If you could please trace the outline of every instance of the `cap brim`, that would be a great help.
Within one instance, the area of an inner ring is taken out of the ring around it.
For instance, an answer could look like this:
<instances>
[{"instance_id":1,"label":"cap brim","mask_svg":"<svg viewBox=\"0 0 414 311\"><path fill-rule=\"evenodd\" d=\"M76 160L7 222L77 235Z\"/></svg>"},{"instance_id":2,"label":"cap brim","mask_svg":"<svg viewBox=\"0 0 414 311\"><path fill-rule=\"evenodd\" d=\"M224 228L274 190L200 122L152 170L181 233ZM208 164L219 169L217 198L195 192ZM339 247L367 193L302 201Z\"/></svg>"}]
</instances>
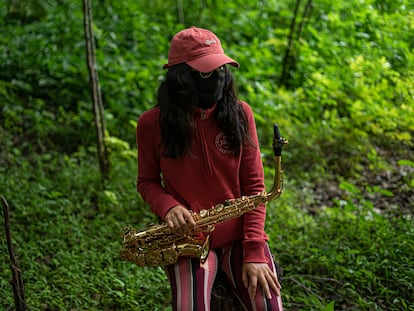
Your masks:
<instances>
[{"instance_id":1,"label":"cap brim","mask_svg":"<svg viewBox=\"0 0 414 311\"><path fill-rule=\"evenodd\" d=\"M194 60L189 61L185 62L191 67L201 72L210 72L214 70L223 65L228 64L234 67L238 68L240 67L239 63L234 60L231 58L223 54L210 54L198 58Z\"/></svg>"},{"instance_id":2,"label":"cap brim","mask_svg":"<svg viewBox=\"0 0 414 311\"><path fill-rule=\"evenodd\" d=\"M194 69L201 72L210 72L214 70L223 65L228 64L234 67L239 68L240 66L238 62L231 58L223 54L209 54L211 55L206 55L198 58L194 60L184 62ZM166 64L162 68L165 69L169 68L174 65Z\"/></svg>"}]
</instances>

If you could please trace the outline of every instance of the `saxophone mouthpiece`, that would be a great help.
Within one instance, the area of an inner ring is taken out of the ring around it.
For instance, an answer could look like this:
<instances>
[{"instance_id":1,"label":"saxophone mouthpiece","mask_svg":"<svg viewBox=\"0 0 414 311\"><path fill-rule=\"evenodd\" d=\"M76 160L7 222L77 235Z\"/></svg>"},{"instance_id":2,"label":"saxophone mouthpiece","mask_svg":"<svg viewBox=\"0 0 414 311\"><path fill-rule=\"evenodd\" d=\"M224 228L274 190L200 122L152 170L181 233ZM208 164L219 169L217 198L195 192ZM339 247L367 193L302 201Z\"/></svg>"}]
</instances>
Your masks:
<instances>
[{"instance_id":1,"label":"saxophone mouthpiece","mask_svg":"<svg viewBox=\"0 0 414 311\"><path fill-rule=\"evenodd\" d=\"M281 137L278 125L275 122L274 127L274 133L273 146L274 156L281 156L282 152L282 148L283 146L288 144L288 142L285 138Z\"/></svg>"},{"instance_id":2,"label":"saxophone mouthpiece","mask_svg":"<svg viewBox=\"0 0 414 311\"><path fill-rule=\"evenodd\" d=\"M279 140L280 138L280 133L279 128L277 124L274 124L274 135L275 139Z\"/></svg>"}]
</instances>

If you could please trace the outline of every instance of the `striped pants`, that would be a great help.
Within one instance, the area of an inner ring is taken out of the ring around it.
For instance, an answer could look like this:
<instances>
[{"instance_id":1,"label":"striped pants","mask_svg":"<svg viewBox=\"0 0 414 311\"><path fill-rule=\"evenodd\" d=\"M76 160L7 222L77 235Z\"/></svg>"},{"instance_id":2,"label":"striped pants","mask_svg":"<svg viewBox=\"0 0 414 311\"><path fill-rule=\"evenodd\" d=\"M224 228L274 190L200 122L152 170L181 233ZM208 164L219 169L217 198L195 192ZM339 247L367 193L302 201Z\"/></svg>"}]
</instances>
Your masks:
<instances>
[{"instance_id":1,"label":"striped pants","mask_svg":"<svg viewBox=\"0 0 414 311\"><path fill-rule=\"evenodd\" d=\"M256 295L253 305L247 291L242 282L243 250L241 242L235 242L231 246L221 249L212 249L209 254L205 263L200 263L199 259L180 258L174 265L170 265L166 267L167 272L170 282L173 300L172 305L174 311L209 311L211 295L214 281L218 271L225 273L230 283L234 286L234 291L245 307L245 310L254 311L283 311L281 297L272 291L272 299L267 299L259 286ZM265 253L268 258L269 266L272 271L276 273L274 263L268 246L266 246Z\"/></svg>"}]
</instances>

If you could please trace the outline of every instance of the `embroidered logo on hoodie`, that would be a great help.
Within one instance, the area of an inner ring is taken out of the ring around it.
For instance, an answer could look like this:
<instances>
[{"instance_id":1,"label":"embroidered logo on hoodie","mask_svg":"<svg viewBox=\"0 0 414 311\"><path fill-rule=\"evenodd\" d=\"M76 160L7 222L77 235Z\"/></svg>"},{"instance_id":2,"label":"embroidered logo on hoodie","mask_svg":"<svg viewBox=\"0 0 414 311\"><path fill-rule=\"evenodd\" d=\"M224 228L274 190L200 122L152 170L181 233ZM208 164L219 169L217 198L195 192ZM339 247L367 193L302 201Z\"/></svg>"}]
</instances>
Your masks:
<instances>
[{"instance_id":1,"label":"embroidered logo on hoodie","mask_svg":"<svg viewBox=\"0 0 414 311\"><path fill-rule=\"evenodd\" d=\"M231 153L231 149L229 147L227 139L223 132L219 132L216 137L215 139L215 143L216 147L221 153L225 154L229 154Z\"/></svg>"}]
</instances>

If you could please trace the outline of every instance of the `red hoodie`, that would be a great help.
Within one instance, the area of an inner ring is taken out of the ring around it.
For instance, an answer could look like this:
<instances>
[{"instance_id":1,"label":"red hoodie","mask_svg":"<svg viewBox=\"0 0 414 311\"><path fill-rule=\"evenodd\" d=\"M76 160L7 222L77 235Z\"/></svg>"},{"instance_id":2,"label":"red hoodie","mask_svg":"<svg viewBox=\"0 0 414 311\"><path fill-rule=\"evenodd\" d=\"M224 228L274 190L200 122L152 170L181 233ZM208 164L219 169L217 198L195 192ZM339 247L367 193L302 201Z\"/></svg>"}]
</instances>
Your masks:
<instances>
[{"instance_id":1,"label":"red hoodie","mask_svg":"<svg viewBox=\"0 0 414 311\"><path fill-rule=\"evenodd\" d=\"M159 148L161 139L159 119L159 108L156 107L142 114L138 121L137 130L138 158L138 173L137 188L144 200L150 205L153 212L163 219L168 210L177 205L182 205L196 212L209 208L228 199L238 198L244 195L254 195L264 190L264 175L255 123L252 110L248 104L240 102L244 109L248 122L248 129L253 143L243 144L241 152L237 157L227 149L225 137L219 128L213 114L215 107L205 110L199 109L196 115L196 132L191 147L191 154L179 159L168 159L159 155ZM244 262L267 262L264 253L264 247L267 237L264 231L264 226L266 213L265 206L261 205L256 209L245 214L239 218L228 220L215 226L215 230L211 233L212 241L211 247L216 248L224 246L237 240L243 240L244 250Z\"/></svg>"}]
</instances>

